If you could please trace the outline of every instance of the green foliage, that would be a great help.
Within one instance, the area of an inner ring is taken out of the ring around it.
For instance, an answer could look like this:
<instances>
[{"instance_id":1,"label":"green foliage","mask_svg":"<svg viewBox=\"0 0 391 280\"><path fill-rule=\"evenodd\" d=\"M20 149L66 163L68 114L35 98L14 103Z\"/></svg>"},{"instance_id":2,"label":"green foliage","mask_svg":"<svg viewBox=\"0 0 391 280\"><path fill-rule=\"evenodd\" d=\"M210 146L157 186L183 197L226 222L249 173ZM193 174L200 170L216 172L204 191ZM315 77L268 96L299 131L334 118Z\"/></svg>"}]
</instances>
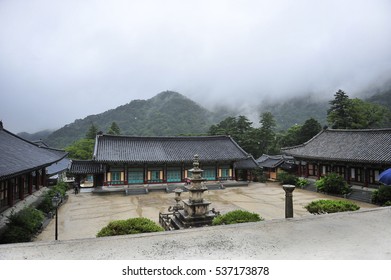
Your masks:
<instances>
[{"instance_id":1,"label":"green foliage","mask_svg":"<svg viewBox=\"0 0 391 280\"><path fill-rule=\"evenodd\" d=\"M68 157L72 159L87 160L92 159L94 149L95 139L81 139L64 149L69 153Z\"/></svg>"},{"instance_id":2,"label":"green foliage","mask_svg":"<svg viewBox=\"0 0 391 280\"><path fill-rule=\"evenodd\" d=\"M222 119L220 116L207 110L195 102L178 93L170 91L166 91L161 93L150 99L146 100L134 100L129 103L107 111L100 114L92 115L69 124L54 132L44 141L52 147L63 148L69 146L77 140L85 137L88 130L92 123L102 131L109 131L111 125L114 121L121 129L121 134L126 135L149 136L199 135L206 134L209 127ZM94 129L93 138L88 139L95 139L96 131Z\"/></svg>"},{"instance_id":3,"label":"green foliage","mask_svg":"<svg viewBox=\"0 0 391 280\"><path fill-rule=\"evenodd\" d=\"M330 102L331 106L329 110L327 119L332 128L341 129L360 129L377 128L382 127L390 121L390 110L384 106L369 102L367 102L357 98L353 99L349 99L348 95L340 89L335 95L335 99Z\"/></svg>"},{"instance_id":4,"label":"green foliage","mask_svg":"<svg viewBox=\"0 0 391 280\"><path fill-rule=\"evenodd\" d=\"M281 172L277 173L277 180L282 184L296 185L297 179L297 177L293 174L292 174L285 172Z\"/></svg>"},{"instance_id":5,"label":"green foliage","mask_svg":"<svg viewBox=\"0 0 391 280\"><path fill-rule=\"evenodd\" d=\"M54 210L54 208L52 204L52 198L58 193L59 193L61 197L65 197L68 186L67 184L63 182L59 182L58 184L54 186L43 194L43 199L41 203L37 206L37 210L38 209L45 213L48 213Z\"/></svg>"},{"instance_id":6,"label":"green foliage","mask_svg":"<svg viewBox=\"0 0 391 280\"><path fill-rule=\"evenodd\" d=\"M238 116L237 118L233 117L228 117L223 120L219 123L215 125L213 125L209 128L208 135L228 135L232 137L245 151L251 154L256 157L259 155L259 133L258 129L252 127L252 123L244 116Z\"/></svg>"},{"instance_id":7,"label":"green foliage","mask_svg":"<svg viewBox=\"0 0 391 280\"><path fill-rule=\"evenodd\" d=\"M239 223L256 222L264 220L264 219L260 217L258 213L252 213L248 211L240 210L236 210L228 212L226 214L220 215L214 218L212 224L212 225L216 225L233 224Z\"/></svg>"},{"instance_id":8,"label":"green foliage","mask_svg":"<svg viewBox=\"0 0 391 280\"><path fill-rule=\"evenodd\" d=\"M91 140L95 139L98 132L98 128L93 124L91 124L91 125L85 136L86 139L93 139Z\"/></svg>"},{"instance_id":9,"label":"green foliage","mask_svg":"<svg viewBox=\"0 0 391 280\"><path fill-rule=\"evenodd\" d=\"M164 229L151 220L146 218L139 217L137 218L132 218L125 220L118 220L110 222L107 226L103 228L97 233L97 237L112 236L120 235L135 234L150 232L155 232L164 231Z\"/></svg>"},{"instance_id":10,"label":"green foliage","mask_svg":"<svg viewBox=\"0 0 391 280\"><path fill-rule=\"evenodd\" d=\"M259 154L275 154L279 152L279 148L278 150L275 145L276 141L276 134L275 132L276 122L272 113L270 112L263 112L260 117L260 121L259 121L261 125L260 129L259 134L260 149Z\"/></svg>"},{"instance_id":11,"label":"green foliage","mask_svg":"<svg viewBox=\"0 0 391 280\"><path fill-rule=\"evenodd\" d=\"M10 243L27 242L31 241L32 237L41 229L44 218L43 212L32 207L27 207L16 213L12 213L8 218L7 228L4 232L1 237L0 243Z\"/></svg>"},{"instance_id":12,"label":"green foliage","mask_svg":"<svg viewBox=\"0 0 391 280\"><path fill-rule=\"evenodd\" d=\"M372 196L372 203L383 205L389 201L391 201L391 186L380 185L378 190L373 191Z\"/></svg>"},{"instance_id":13,"label":"green foliage","mask_svg":"<svg viewBox=\"0 0 391 280\"><path fill-rule=\"evenodd\" d=\"M329 102L331 106L330 105L330 109L326 112L328 113L327 119L332 128L336 128L345 129L350 127L351 119L349 113L349 108L350 104L348 95L343 91L342 90L338 90L334 95L334 99Z\"/></svg>"},{"instance_id":14,"label":"green foliage","mask_svg":"<svg viewBox=\"0 0 391 280\"><path fill-rule=\"evenodd\" d=\"M111 126L108 132L107 133L107 134L116 135L120 135L121 133L120 129L116 122L112 122Z\"/></svg>"},{"instance_id":15,"label":"green foliage","mask_svg":"<svg viewBox=\"0 0 391 280\"><path fill-rule=\"evenodd\" d=\"M321 101L313 95L309 95L297 96L287 99L281 100L277 102L264 102L261 107L259 111L268 111L272 113L276 121L276 131L285 131L289 129L289 128L298 124L304 124L304 122L310 118L317 120L323 127L327 123L326 119L327 115L327 110L329 107L328 101Z\"/></svg>"},{"instance_id":16,"label":"green foliage","mask_svg":"<svg viewBox=\"0 0 391 280\"><path fill-rule=\"evenodd\" d=\"M318 201L313 201L305 206L304 208L309 212L312 214L321 214L332 213L350 211L355 211L360 209L360 207L356 204L352 202L348 201L336 200L316 200Z\"/></svg>"},{"instance_id":17,"label":"green foliage","mask_svg":"<svg viewBox=\"0 0 391 280\"><path fill-rule=\"evenodd\" d=\"M304 143L312 138L316 135L322 130L322 126L321 125L318 121L313 118L308 118L303 125L300 130L299 143L297 144L301 144Z\"/></svg>"},{"instance_id":18,"label":"green foliage","mask_svg":"<svg viewBox=\"0 0 391 280\"><path fill-rule=\"evenodd\" d=\"M335 173L330 173L315 182L318 191L321 192L332 194L336 194L341 195L347 194L351 192L351 188L344 179L343 177Z\"/></svg>"},{"instance_id":19,"label":"green foliage","mask_svg":"<svg viewBox=\"0 0 391 280\"><path fill-rule=\"evenodd\" d=\"M302 188L303 188L308 185L309 185L309 180L305 178L297 178L296 182L296 186Z\"/></svg>"}]
</instances>

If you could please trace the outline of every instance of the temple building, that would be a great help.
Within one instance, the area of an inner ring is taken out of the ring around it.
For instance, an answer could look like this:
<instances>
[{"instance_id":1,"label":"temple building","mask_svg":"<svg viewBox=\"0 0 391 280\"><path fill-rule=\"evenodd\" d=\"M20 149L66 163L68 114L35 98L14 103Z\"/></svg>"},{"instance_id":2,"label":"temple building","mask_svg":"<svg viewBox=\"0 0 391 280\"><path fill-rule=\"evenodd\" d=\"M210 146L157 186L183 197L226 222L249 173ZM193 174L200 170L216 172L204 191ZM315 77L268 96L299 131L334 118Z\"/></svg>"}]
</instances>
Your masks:
<instances>
[{"instance_id":1,"label":"temple building","mask_svg":"<svg viewBox=\"0 0 391 280\"><path fill-rule=\"evenodd\" d=\"M269 155L263 154L262 156L255 160L262 169L263 169L263 173L265 177L269 180L273 180L271 181L277 180L277 177L278 173L283 172L287 172L291 173L294 172L296 167L294 158L292 156L282 155Z\"/></svg>"},{"instance_id":2,"label":"temple building","mask_svg":"<svg viewBox=\"0 0 391 280\"><path fill-rule=\"evenodd\" d=\"M48 167L60 161L66 157L67 153L63 151L40 146L24 139L4 129L1 121L0 123L0 212L2 212L31 195L47 184Z\"/></svg>"},{"instance_id":3,"label":"temple building","mask_svg":"<svg viewBox=\"0 0 391 280\"><path fill-rule=\"evenodd\" d=\"M125 185L175 183L186 182L191 176L191 170L194 155L198 154L202 161L203 177L208 181L217 181L234 180L238 178L239 170L259 168L252 156L247 153L229 136L190 136L156 137L119 136L115 135L97 134L92 161L73 161L69 172L78 176L86 175L93 176L93 186L118 186Z\"/></svg>"},{"instance_id":4,"label":"temple building","mask_svg":"<svg viewBox=\"0 0 391 280\"><path fill-rule=\"evenodd\" d=\"M333 172L339 174L344 177L349 184L359 185L367 187L375 187L379 184L377 180L380 173L386 169L391 168L391 128L386 129L345 130L339 129L325 129L305 143L297 146L283 148L281 152L294 157L298 166L298 175L317 179L329 173Z\"/></svg>"}]
</instances>

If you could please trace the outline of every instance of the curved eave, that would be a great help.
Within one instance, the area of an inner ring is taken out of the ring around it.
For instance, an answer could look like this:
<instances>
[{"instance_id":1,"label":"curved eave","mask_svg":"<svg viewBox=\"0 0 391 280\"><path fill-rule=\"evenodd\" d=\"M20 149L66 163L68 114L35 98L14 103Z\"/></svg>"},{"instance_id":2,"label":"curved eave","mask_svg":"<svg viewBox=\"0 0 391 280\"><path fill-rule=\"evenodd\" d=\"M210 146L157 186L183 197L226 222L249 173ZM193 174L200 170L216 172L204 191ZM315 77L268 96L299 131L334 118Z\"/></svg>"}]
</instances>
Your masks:
<instances>
[{"instance_id":1,"label":"curved eave","mask_svg":"<svg viewBox=\"0 0 391 280\"><path fill-rule=\"evenodd\" d=\"M386 164L391 165L391 161L383 160L375 160L355 159L344 159L332 158L320 157L308 156L289 154L292 156L296 159L309 160L327 161L340 162L362 163L369 164Z\"/></svg>"},{"instance_id":2,"label":"curved eave","mask_svg":"<svg viewBox=\"0 0 391 280\"><path fill-rule=\"evenodd\" d=\"M49 166L61 160L67 156L67 154L66 154L62 157L52 162L41 165L23 170L18 171L13 173L1 176L0 177L0 181L5 180L7 180L18 176L23 175L30 172L44 168ZM49 173L48 175L50 175Z\"/></svg>"}]
</instances>

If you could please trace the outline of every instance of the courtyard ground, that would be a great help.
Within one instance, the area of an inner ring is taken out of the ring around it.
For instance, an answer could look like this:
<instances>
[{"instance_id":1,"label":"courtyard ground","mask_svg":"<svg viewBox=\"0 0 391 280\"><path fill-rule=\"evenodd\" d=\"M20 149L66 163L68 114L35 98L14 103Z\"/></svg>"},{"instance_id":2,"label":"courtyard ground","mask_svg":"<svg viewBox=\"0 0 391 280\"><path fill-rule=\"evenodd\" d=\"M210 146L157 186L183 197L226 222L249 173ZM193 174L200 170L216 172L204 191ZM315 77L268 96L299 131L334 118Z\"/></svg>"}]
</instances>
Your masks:
<instances>
[{"instance_id":1,"label":"courtyard ground","mask_svg":"<svg viewBox=\"0 0 391 280\"><path fill-rule=\"evenodd\" d=\"M87 192L82 192L76 195L70 192L68 201L59 209L59 219L58 240L65 240L94 238L99 230L113 220L126 219L134 217L146 217L158 223L159 212L167 212L168 207L175 204L174 193L166 193L162 191L156 191L143 195L132 195L126 196L120 193L100 195ZM257 213L267 221L285 218L285 193L280 184L270 182L266 183L250 183L248 187L237 187L218 190L208 190L203 197L211 202L210 209L214 208L222 214L232 210L241 209ZM335 197L296 188L293 193L294 217L313 216L303 207L310 202L319 199L341 199ZM53 219L35 241L52 241L54 237L54 219ZM371 204L355 201L363 210L378 207ZM184 192L181 199L187 199L188 193Z\"/></svg>"}]
</instances>

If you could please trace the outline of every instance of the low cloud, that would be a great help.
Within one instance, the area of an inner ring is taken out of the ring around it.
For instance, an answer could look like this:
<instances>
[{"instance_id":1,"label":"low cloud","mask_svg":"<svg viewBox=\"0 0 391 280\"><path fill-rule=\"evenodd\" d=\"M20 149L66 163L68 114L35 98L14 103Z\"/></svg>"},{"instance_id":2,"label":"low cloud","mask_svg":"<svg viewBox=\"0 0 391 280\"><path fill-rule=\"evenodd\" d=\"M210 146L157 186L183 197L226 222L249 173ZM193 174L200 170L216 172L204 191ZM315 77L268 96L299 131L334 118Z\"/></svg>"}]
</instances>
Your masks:
<instances>
[{"instance_id":1,"label":"low cloud","mask_svg":"<svg viewBox=\"0 0 391 280\"><path fill-rule=\"evenodd\" d=\"M358 94L370 86L379 85L391 77L391 4L388 0L363 1L239 1L123 1L110 2L94 1L1 1L0 9L0 117L4 122L5 127L14 132L25 131L33 132L40 129L59 127L90 114L96 114L129 102L135 99L147 99L164 90L175 90L208 107L218 103L246 107L262 102L265 98L282 99L298 95L312 93L322 98L330 98L340 87L350 95Z\"/></svg>"}]
</instances>

